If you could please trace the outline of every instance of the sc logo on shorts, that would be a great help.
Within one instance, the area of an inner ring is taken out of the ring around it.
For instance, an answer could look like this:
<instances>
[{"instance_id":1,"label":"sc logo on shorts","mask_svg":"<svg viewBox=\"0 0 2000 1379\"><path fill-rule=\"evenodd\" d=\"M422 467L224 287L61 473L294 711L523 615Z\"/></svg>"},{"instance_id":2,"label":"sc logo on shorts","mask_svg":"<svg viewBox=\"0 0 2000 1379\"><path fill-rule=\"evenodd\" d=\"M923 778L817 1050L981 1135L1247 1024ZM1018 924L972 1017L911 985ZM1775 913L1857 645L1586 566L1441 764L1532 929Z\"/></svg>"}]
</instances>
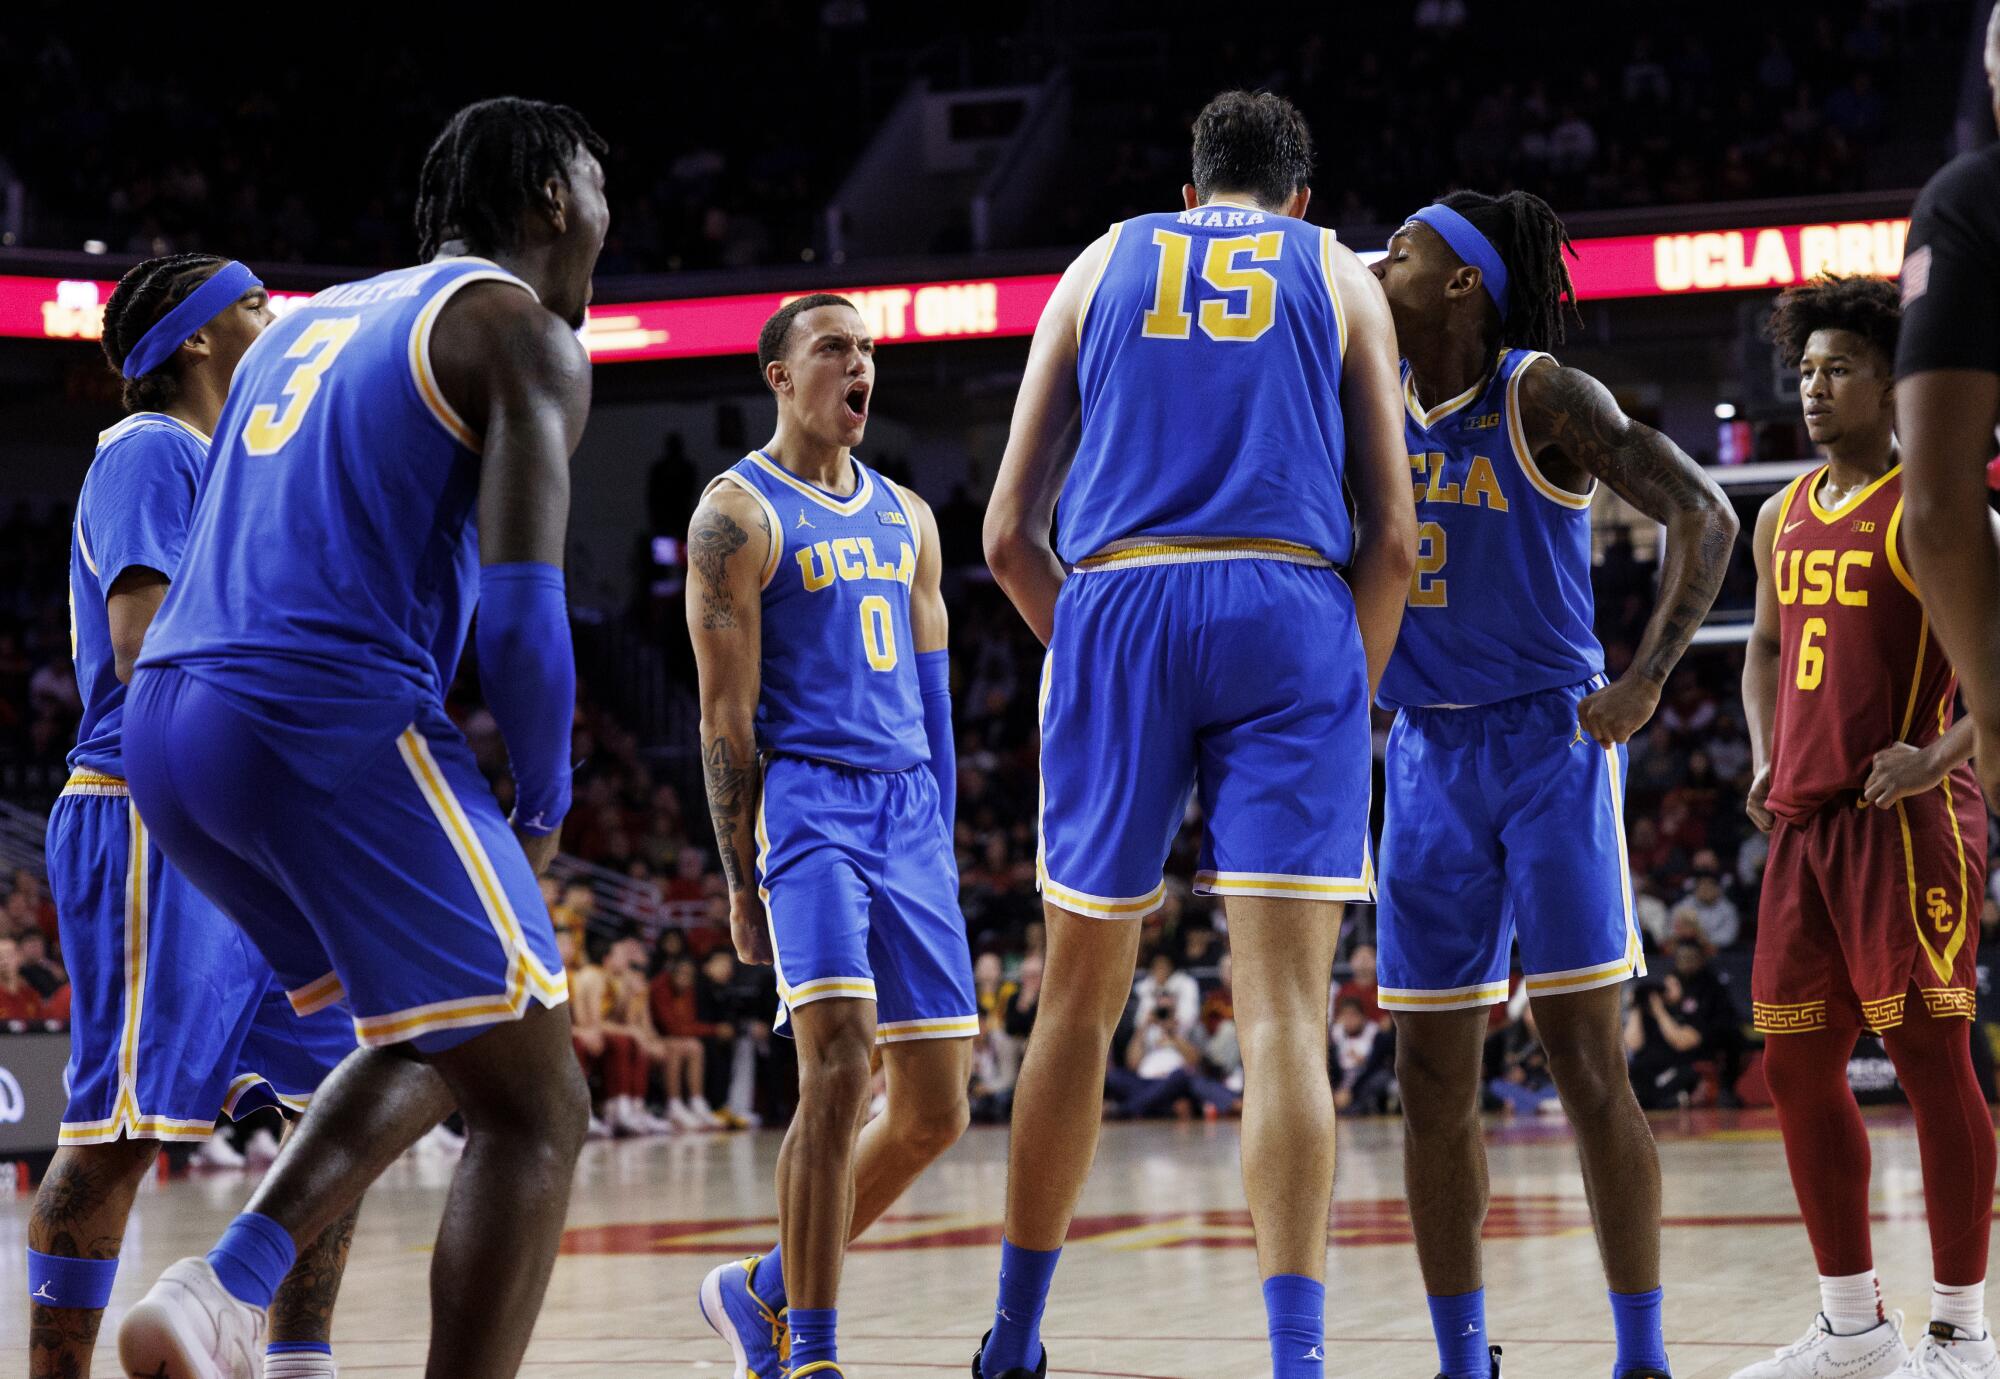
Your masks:
<instances>
[{"instance_id":1,"label":"sc logo on shorts","mask_svg":"<svg viewBox=\"0 0 2000 1379\"><path fill-rule=\"evenodd\" d=\"M12 1124L22 1122L26 1110L25 1097L19 1082L9 1070L0 1066L0 1124Z\"/></svg>"}]
</instances>

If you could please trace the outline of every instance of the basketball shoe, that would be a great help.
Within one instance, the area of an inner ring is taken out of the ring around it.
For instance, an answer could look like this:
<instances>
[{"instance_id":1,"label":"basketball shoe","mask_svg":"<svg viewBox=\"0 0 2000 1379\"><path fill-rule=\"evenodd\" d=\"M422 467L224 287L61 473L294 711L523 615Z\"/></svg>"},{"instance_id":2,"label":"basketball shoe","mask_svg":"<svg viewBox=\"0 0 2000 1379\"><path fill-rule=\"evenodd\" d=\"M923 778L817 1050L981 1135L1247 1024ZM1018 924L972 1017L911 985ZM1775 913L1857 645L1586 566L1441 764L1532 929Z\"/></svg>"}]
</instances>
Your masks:
<instances>
[{"instance_id":1,"label":"basketball shoe","mask_svg":"<svg viewBox=\"0 0 2000 1379\"><path fill-rule=\"evenodd\" d=\"M1816 1315L1810 1328L1799 1340L1776 1351L1772 1357L1737 1371L1731 1379L1882 1379L1905 1370L1911 1355L1901 1336L1903 1313L1897 1310L1869 1330L1844 1335L1833 1333L1824 1314Z\"/></svg>"},{"instance_id":2,"label":"basketball shoe","mask_svg":"<svg viewBox=\"0 0 2000 1379\"><path fill-rule=\"evenodd\" d=\"M730 1347L734 1362L733 1379L780 1379L788 1373L789 1335L783 1311L775 1311L754 1293L751 1284L760 1256L751 1257L718 1266L705 1277L699 1292L699 1307L706 1322Z\"/></svg>"},{"instance_id":3,"label":"basketball shoe","mask_svg":"<svg viewBox=\"0 0 2000 1379\"><path fill-rule=\"evenodd\" d=\"M1918 1347L1910 1353L1896 1373L1900 1379L1995 1379L2000 1375L2000 1359L1990 1329L1978 1337L1947 1322L1933 1320Z\"/></svg>"},{"instance_id":4,"label":"basketball shoe","mask_svg":"<svg viewBox=\"0 0 2000 1379\"><path fill-rule=\"evenodd\" d=\"M256 1379L260 1374L266 1314L228 1294L205 1258L190 1257L171 1265L124 1318L117 1335L120 1359L126 1373L157 1379Z\"/></svg>"}]
</instances>

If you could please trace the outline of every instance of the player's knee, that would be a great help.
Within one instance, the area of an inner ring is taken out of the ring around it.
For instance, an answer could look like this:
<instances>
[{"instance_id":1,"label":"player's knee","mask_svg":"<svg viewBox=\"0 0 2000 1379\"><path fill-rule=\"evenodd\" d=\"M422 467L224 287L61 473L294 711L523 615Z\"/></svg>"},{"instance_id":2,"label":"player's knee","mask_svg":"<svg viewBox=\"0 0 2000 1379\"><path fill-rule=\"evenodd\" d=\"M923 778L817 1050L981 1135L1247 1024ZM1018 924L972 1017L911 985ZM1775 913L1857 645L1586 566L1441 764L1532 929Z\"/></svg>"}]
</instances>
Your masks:
<instances>
[{"instance_id":1,"label":"player's knee","mask_svg":"<svg viewBox=\"0 0 2000 1379\"><path fill-rule=\"evenodd\" d=\"M1614 1104L1632 1097L1629 1071L1622 1047L1614 1042L1580 1041L1567 1046L1559 1055L1553 1046L1548 1048L1550 1072L1554 1078L1566 1109L1574 1120L1581 1121Z\"/></svg>"},{"instance_id":2,"label":"player's knee","mask_svg":"<svg viewBox=\"0 0 2000 1379\"><path fill-rule=\"evenodd\" d=\"M898 1135L911 1151L929 1160L942 1155L956 1143L968 1126L970 1117L968 1100L962 1090L950 1099L933 1098L918 1106L903 1108L896 1122Z\"/></svg>"},{"instance_id":3,"label":"player's knee","mask_svg":"<svg viewBox=\"0 0 2000 1379\"><path fill-rule=\"evenodd\" d=\"M1396 1051L1397 1080L1407 1124L1413 1132L1441 1130L1476 1120L1478 1104L1479 1065L1476 1058L1468 1061L1421 1037L1412 1038L1407 1027L1399 1027Z\"/></svg>"},{"instance_id":4,"label":"player's knee","mask_svg":"<svg viewBox=\"0 0 2000 1379\"><path fill-rule=\"evenodd\" d=\"M857 1110L866 1104L872 1085L870 1065L870 1041L863 1030L842 1029L831 1036L814 1041L810 1049L800 1048L799 1071L801 1110L839 1113Z\"/></svg>"}]
</instances>

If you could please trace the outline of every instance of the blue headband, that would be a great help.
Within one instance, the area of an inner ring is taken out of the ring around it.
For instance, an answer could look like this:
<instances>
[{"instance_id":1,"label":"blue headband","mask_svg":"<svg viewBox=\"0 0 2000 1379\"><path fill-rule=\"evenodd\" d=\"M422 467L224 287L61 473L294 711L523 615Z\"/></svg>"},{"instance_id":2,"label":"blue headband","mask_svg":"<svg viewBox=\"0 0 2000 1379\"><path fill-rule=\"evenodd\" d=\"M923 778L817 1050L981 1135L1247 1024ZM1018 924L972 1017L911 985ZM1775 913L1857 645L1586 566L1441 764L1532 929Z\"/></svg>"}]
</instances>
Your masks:
<instances>
[{"instance_id":1,"label":"blue headband","mask_svg":"<svg viewBox=\"0 0 2000 1379\"><path fill-rule=\"evenodd\" d=\"M1410 219L1428 226L1441 236L1465 264L1480 269L1484 288L1493 301L1504 323L1508 315L1508 275L1502 258L1489 239L1460 213L1442 204L1433 204L1414 213Z\"/></svg>"},{"instance_id":2,"label":"blue headband","mask_svg":"<svg viewBox=\"0 0 2000 1379\"><path fill-rule=\"evenodd\" d=\"M247 292L264 286L251 270L240 262L228 261L157 322L143 336L124 361L121 372L126 379L139 379L159 367L189 338Z\"/></svg>"}]
</instances>

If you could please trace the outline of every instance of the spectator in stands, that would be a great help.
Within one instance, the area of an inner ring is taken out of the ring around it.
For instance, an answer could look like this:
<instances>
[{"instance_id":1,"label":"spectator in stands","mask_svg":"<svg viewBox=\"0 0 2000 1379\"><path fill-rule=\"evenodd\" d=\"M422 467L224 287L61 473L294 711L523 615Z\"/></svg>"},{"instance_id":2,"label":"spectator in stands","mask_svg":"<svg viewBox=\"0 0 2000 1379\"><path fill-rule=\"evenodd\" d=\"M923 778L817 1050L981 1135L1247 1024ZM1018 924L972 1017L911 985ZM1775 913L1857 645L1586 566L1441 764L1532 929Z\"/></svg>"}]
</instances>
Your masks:
<instances>
[{"instance_id":1,"label":"spectator in stands","mask_svg":"<svg viewBox=\"0 0 2000 1379\"><path fill-rule=\"evenodd\" d=\"M732 1042L736 1033L731 1025L702 1017L697 986L697 968L691 957L676 958L651 981L649 1004L653 1023L659 1033L667 1097L666 1116L684 1129L714 1128L722 1123L705 1094L711 1047Z\"/></svg>"},{"instance_id":2,"label":"spectator in stands","mask_svg":"<svg viewBox=\"0 0 2000 1379\"><path fill-rule=\"evenodd\" d=\"M1217 932L1209 923L1189 923L1183 930L1181 968L1197 985L1198 991L1207 992L1219 979L1219 961L1222 954Z\"/></svg>"},{"instance_id":3,"label":"spectator in stands","mask_svg":"<svg viewBox=\"0 0 2000 1379\"><path fill-rule=\"evenodd\" d=\"M580 940L576 929L559 929L558 942L569 978L573 1046L587 1078L593 1078L601 1087L602 1123L593 1115L593 1134L642 1135L669 1133L675 1127L645 1110L648 1076L647 1059L636 1038L615 1019L617 997L610 974L597 959L599 954Z\"/></svg>"},{"instance_id":4,"label":"spectator in stands","mask_svg":"<svg viewBox=\"0 0 2000 1379\"><path fill-rule=\"evenodd\" d=\"M1673 910L1672 917L1675 935L1693 935L1714 951L1733 946L1740 934L1741 918L1736 906L1723 892L1721 879L1710 858L1710 864L1697 871L1692 890Z\"/></svg>"},{"instance_id":5,"label":"spectator in stands","mask_svg":"<svg viewBox=\"0 0 2000 1379\"><path fill-rule=\"evenodd\" d=\"M612 945L604 961L612 992L611 1022L634 1038L650 1067L659 1071L664 1093L667 1123L679 1130L716 1129L720 1123L711 1110L706 1115L695 1112L688 1099L689 1088L699 1092L706 1071L700 1039L676 1040L667 1037L655 1020L644 946L636 937L625 936Z\"/></svg>"},{"instance_id":6,"label":"spectator in stands","mask_svg":"<svg viewBox=\"0 0 2000 1379\"><path fill-rule=\"evenodd\" d=\"M1329 1035L1330 1058L1335 1109L1369 1115L1385 1112L1394 1077L1393 1036L1382 1024L1370 1019L1360 999L1350 995L1336 1000Z\"/></svg>"},{"instance_id":7,"label":"spectator in stands","mask_svg":"<svg viewBox=\"0 0 2000 1379\"><path fill-rule=\"evenodd\" d=\"M1194 979L1184 972L1177 970L1172 956L1165 952L1156 952L1134 988L1134 1008L1142 1017L1164 1003L1174 1011L1176 1028L1184 1037L1193 1030L1198 1020L1200 1008L1200 991Z\"/></svg>"},{"instance_id":8,"label":"spectator in stands","mask_svg":"<svg viewBox=\"0 0 2000 1379\"><path fill-rule=\"evenodd\" d=\"M1190 1040L1195 1028L1195 1018L1183 1019L1179 1002L1161 979L1137 1008L1123 1066L1114 1064L1107 1069L1107 1095L1116 1105L1116 1114L1131 1118L1144 1118L1166 1114L1179 1105L1193 1101L1210 1118L1235 1109L1239 1100L1225 1087L1204 1074L1202 1051Z\"/></svg>"},{"instance_id":9,"label":"spectator in stands","mask_svg":"<svg viewBox=\"0 0 2000 1379\"><path fill-rule=\"evenodd\" d=\"M0 1023L36 1021L42 1019L42 997L21 975L19 945L12 936L0 936Z\"/></svg>"},{"instance_id":10,"label":"spectator in stands","mask_svg":"<svg viewBox=\"0 0 2000 1379\"><path fill-rule=\"evenodd\" d=\"M1682 993L1676 1017L1701 1033L1700 1057L1715 1062L1719 1095L1725 1103L1734 1104L1734 1085L1746 1046L1740 1018L1726 986L1711 964L1711 951L1705 943L1683 938L1672 949L1676 977Z\"/></svg>"},{"instance_id":11,"label":"spectator in stands","mask_svg":"<svg viewBox=\"0 0 2000 1379\"><path fill-rule=\"evenodd\" d=\"M1626 1019L1625 1038L1632 1084L1641 1106L1649 1110L1689 1105L1700 1082L1698 1066L1703 1054L1703 1030L1681 1016L1684 994L1677 975L1669 973L1659 985L1647 981L1635 987Z\"/></svg>"},{"instance_id":12,"label":"spectator in stands","mask_svg":"<svg viewBox=\"0 0 2000 1379\"><path fill-rule=\"evenodd\" d=\"M1671 940L1672 923L1669 908L1658 894L1658 885L1651 875L1642 872L1636 863L1632 866L1635 916L1653 951L1665 951Z\"/></svg>"},{"instance_id":13,"label":"spectator in stands","mask_svg":"<svg viewBox=\"0 0 2000 1379\"><path fill-rule=\"evenodd\" d=\"M1004 1008L1003 1030L1014 1040L1025 1042L1031 1033L1036 1016L1045 960L1040 952L1031 952L1022 961L1016 980L1018 986Z\"/></svg>"},{"instance_id":14,"label":"spectator in stands","mask_svg":"<svg viewBox=\"0 0 2000 1379\"><path fill-rule=\"evenodd\" d=\"M1335 1000L1352 999L1360 1003L1370 1023L1382 1024L1385 1017L1379 1002L1376 949L1372 944L1362 943L1356 945L1349 957L1350 974L1347 980L1339 985L1335 993Z\"/></svg>"},{"instance_id":15,"label":"spectator in stands","mask_svg":"<svg viewBox=\"0 0 2000 1379\"><path fill-rule=\"evenodd\" d=\"M1546 1053L1540 1042L1531 1004L1525 1004L1519 1018L1512 1021L1497 1035L1499 1071L1488 1084L1489 1092L1510 1113L1516 1115L1561 1115L1561 1102L1549 1071Z\"/></svg>"},{"instance_id":16,"label":"spectator in stands","mask_svg":"<svg viewBox=\"0 0 2000 1379\"><path fill-rule=\"evenodd\" d=\"M49 954L47 940L39 928L27 928L18 935L21 974L45 1002L57 991L68 983L68 978L59 961Z\"/></svg>"},{"instance_id":17,"label":"spectator in stands","mask_svg":"<svg viewBox=\"0 0 2000 1379\"><path fill-rule=\"evenodd\" d=\"M1233 979L1231 956L1224 950L1217 966L1217 982L1203 997L1199 1036L1205 1064L1212 1075L1233 1093L1240 1095L1244 1083L1239 1035L1233 1016Z\"/></svg>"},{"instance_id":18,"label":"spectator in stands","mask_svg":"<svg viewBox=\"0 0 2000 1379\"><path fill-rule=\"evenodd\" d=\"M595 910L595 893L587 882L576 880L563 886L559 903L551 912L558 932L573 932L581 943L587 942L589 922Z\"/></svg>"}]
</instances>

